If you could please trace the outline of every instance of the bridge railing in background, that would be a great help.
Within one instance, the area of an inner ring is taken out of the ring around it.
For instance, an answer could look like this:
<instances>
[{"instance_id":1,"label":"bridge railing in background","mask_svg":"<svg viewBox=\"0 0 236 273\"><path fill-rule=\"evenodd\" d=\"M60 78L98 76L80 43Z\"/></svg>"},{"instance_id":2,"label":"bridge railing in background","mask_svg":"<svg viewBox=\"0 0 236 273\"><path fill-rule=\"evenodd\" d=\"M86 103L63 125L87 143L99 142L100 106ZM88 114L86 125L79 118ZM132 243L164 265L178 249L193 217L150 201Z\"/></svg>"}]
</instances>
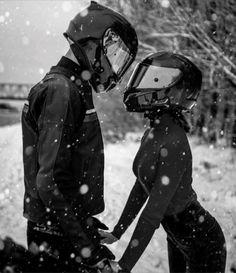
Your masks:
<instances>
[{"instance_id":1,"label":"bridge railing in background","mask_svg":"<svg viewBox=\"0 0 236 273\"><path fill-rule=\"evenodd\" d=\"M0 83L0 99L11 99L24 100L27 98L29 91L32 86L32 84L16 83Z\"/></svg>"}]
</instances>

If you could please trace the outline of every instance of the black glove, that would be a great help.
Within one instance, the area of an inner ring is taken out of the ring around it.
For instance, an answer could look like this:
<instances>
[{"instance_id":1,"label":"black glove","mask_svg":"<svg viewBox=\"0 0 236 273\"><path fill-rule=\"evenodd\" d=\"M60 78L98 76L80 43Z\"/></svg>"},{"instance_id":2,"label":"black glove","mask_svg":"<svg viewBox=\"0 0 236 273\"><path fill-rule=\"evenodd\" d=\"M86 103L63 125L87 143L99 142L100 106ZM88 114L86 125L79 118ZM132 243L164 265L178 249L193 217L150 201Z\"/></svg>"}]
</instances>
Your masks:
<instances>
[{"instance_id":1,"label":"black glove","mask_svg":"<svg viewBox=\"0 0 236 273\"><path fill-rule=\"evenodd\" d=\"M81 221L84 231L94 245L96 245L100 244L100 235L98 231L99 229L108 230L109 228L99 220L97 218L90 216L92 217L89 217L85 220L82 223Z\"/></svg>"},{"instance_id":2,"label":"black glove","mask_svg":"<svg viewBox=\"0 0 236 273\"><path fill-rule=\"evenodd\" d=\"M101 271L101 273L132 273L128 270L123 268L122 269L118 262L109 260L107 260L104 267Z\"/></svg>"},{"instance_id":3,"label":"black glove","mask_svg":"<svg viewBox=\"0 0 236 273\"><path fill-rule=\"evenodd\" d=\"M89 266L92 267L102 267L102 263L103 263L108 260L114 260L115 258L115 256L113 254L106 246L102 245L98 245L92 252L89 258L84 259L83 262Z\"/></svg>"}]
</instances>

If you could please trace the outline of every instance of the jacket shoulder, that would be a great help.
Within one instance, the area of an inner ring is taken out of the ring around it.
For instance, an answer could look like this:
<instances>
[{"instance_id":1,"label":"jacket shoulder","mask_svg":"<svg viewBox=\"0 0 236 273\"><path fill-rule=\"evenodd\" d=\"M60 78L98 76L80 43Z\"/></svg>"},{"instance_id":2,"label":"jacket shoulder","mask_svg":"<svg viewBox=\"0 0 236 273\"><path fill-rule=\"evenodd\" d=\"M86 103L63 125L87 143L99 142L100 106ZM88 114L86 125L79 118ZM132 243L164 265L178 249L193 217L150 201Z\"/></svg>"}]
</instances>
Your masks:
<instances>
[{"instance_id":1,"label":"jacket shoulder","mask_svg":"<svg viewBox=\"0 0 236 273\"><path fill-rule=\"evenodd\" d=\"M37 83L31 88L28 96L28 100L35 99L37 96L37 98L41 98L49 95L49 91L51 91L51 93L56 93L61 94L61 95L66 97L66 94L69 94L70 89L70 85L69 80L62 76L54 76L54 75L50 77L45 76L42 80Z\"/></svg>"},{"instance_id":2,"label":"jacket shoulder","mask_svg":"<svg viewBox=\"0 0 236 273\"><path fill-rule=\"evenodd\" d=\"M69 79L65 78L66 77L58 76L60 77L56 77L52 78L45 82L48 86L48 88L49 92L55 94L59 97L63 97L63 98L68 100L70 96L70 92L72 88L71 84ZM48 94L49 96L51 95L49 94Z\"/></svg>"}]
</instances>

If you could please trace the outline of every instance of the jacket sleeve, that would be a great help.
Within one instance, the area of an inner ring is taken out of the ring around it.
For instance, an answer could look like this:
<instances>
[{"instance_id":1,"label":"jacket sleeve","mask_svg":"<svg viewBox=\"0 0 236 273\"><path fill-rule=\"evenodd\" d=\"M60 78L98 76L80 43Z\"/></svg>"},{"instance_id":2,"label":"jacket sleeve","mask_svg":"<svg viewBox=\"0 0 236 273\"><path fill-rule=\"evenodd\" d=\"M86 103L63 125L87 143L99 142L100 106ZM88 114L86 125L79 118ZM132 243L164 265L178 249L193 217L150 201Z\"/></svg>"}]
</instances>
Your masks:
<instances>
[{"instance_id":1,"label":"jacket sleeve","mask_svg":"<svg viewBox=\"0 0 236 273\"><path fill-rule=\"evenodd\" d=\"M171 143L165 147L167 153L163 154L166 156L161 156L162 152L159 155L158 164L156 173L156 177L152 187L148 201L141 214L128 246L126 249L124 254L119 262L121 266L130 270L137 262L149 243L155 231L159 226L161 221L163 218L168 206L178 187L184 172L185 172L186 160L183 155L183 152L181 148L181 144L174 145Z\"/></svg>"},{"instance_id":2,"label":"jacket sleeve","mask_svg":"<svg viewBox=\"0 0 236 273\"><path fill-rule=\"evenodd\" d=\"M137 179L136 182L131 191L126 204L121 215L119 220L114 229L112 233L115 237L119 239L128 228L131 224L141 209L148 197L147 193L145 192L140 183Z\"/></svg>"},{"instance_id":3,"label":"jacket sleeve","mask_svg":"<svg viewBox=\"0 0 236 273\"><path fill-rule=\"evenodd\" d=\"M84 246L94 247L92 243L84 231L79 221L62 192L60 190L60 185L72 184L74 182L72 173L70 168L71 156L71 151L70 146L72 145L73 135L73 128L74 124L72 110L70 104L70 90L67 82L62 79L49 81L49 87L47 91L44 105L38 123L39 132L38 157L39 170L37 175L36 182L39 195L41 199L49 211L53 214L64 231L70 239L76 250L80 250ZM81 108L79 104L77 109Z\"/></svg>"}]
</instances>

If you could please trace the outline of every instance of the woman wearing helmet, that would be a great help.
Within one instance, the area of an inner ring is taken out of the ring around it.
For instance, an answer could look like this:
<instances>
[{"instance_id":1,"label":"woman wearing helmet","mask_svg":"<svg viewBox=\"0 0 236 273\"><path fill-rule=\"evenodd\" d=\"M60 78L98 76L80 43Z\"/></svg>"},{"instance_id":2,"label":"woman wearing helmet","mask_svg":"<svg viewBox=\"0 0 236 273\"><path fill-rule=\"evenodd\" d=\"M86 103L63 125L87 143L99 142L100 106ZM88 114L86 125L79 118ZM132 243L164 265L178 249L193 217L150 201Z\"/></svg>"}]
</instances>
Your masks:
<instances>
[{"instance_id":1,"label":"woman wearing helmet","mask_svg":"<svg viewBox=\"0 0 236 273\"><path fill-rule=\"evenodd\" d=\"M111 243L119 239L129 226L137 215L147 199L147 203L143 210L128 246L119 262L120 272L129 272L134 266L141 256L157 228L162 225L167 234L169 265L170 272L224 272L226 257L225 239L222 230L213 216L201 206L192 187L192 156L186 133L190 129L182 113L191 109L196 101L201 87L202 75L200 70L184 56L168 52L161 52L150 55L138 64L132 75L124 96L124 102L128 111L145 112L145 116L150 119L150 127L146 131L141 141L141 145L133 163L133 171L137 179L121 216L111 235L101 232L105 238L103 243Z\"/></svg>"}]
</instances>

